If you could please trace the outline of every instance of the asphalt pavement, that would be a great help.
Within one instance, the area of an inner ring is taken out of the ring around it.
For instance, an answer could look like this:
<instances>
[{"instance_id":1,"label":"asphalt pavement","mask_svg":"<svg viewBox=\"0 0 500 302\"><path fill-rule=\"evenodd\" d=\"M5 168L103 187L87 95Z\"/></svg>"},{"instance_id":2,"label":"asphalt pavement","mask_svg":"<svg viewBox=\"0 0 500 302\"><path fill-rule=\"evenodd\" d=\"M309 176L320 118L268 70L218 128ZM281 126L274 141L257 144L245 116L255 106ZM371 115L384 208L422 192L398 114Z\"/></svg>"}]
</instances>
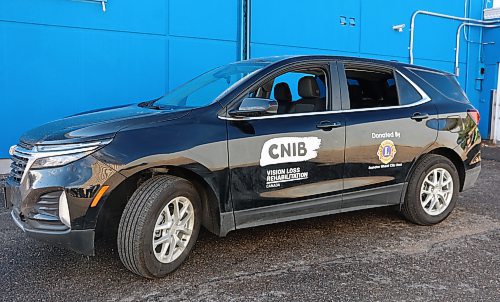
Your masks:
<instances>
[{"instance_id":1,"label":"asphalt pavement","mask_svg":"<svg viewBox=\"0 0 500 302\"><path fill-rule=\"evenodd\" d=\"M483 155L483 169L478 182L474 188L461 194L457 207L450 217L439 225L428 227L414 225L405 221L391 208L380 208L236 231L223 238L218 238L204 231L191 255L180 269L162 280L147 280L129 273L121 264L115 247L108 243L99 243L96 257L86 257L27 238L17 229L6 210L0 209L0 300L9 301L287 301L500 301L500 148L485 148Z\"/></svg>"}]
</instances>

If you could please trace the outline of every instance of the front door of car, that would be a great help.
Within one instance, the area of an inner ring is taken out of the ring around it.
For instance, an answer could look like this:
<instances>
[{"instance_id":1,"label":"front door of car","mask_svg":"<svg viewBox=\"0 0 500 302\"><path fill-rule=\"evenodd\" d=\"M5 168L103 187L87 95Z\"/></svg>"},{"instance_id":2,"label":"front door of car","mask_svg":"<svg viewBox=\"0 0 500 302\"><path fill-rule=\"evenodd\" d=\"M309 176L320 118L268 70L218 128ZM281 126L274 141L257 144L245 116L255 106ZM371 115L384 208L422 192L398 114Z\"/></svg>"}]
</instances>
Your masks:
<instances>
[{"instance_id":1,"label":"front door of car","mask_svg":"<svg viewBox=\"0 0 500 302\"><path fill-rule=\"evenodd\" d=\"M422 153L434 143L437 137L437 127L433 124L437 117L436 107L425 93L410 79L411 75L408 70L397 70L387 67L345 62L344 66L339 64L339 76L343 93L343 106L346 122L346 148L345 159L343 208L379 206L388 203L399 203L406 178L413 163Z\"/></svg>"},{"instance_id":2,"label":"front door of car","mask_svg":"<svg viewBox=\"0 0 500 302\"><path fill-rule=\"evenodd\" d=\"M343 183L344 150L345 132L343 113L330 111L341 108L336 68L326 63L307 65L291 69L280 71L264 80L246 96L274 99L279 105L277 114L252 117L228 117L228 139L231 192L237 228L322 214L340 208ZM331 68L335 69L335 77L330 78Z\"/></svg>"}]
</instances>

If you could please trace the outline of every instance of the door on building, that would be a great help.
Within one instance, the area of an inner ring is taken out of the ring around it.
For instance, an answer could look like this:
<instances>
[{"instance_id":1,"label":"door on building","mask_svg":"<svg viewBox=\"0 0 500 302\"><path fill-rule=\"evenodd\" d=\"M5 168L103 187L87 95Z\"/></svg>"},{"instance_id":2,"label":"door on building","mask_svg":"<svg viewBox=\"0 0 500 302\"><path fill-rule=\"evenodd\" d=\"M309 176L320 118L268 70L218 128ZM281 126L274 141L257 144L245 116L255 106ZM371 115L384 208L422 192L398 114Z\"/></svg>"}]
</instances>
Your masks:
<instances>
[{"instance_id":1,"label":"door on building","mask_svg":"<svg viewBox=\"0 0 500 302\"><path fill-rule=\"evenodd\" d=\"M288 220L299 215L317 215L339 208L342 199L345 131L343 115L340 111L340 100L336 68L332 79L332 66L326 61L322 63L305 64L300 66L277 71L265 79L244 97L252 97L273 99L278 102L278 113L274 115L233 119L228 122L229 162L231 173L231 189L237 227L243 227L273 221Z\"/></svg>"},{"instance_id":2,"label":"door on building","mask_svg":"<svg viewBox=\"0 0 500 302\"><path fill-rule=\"evenodd\" d=\"M342 207L373 206L399 202L407 174L413 162L428 147L435 142L438 131L427 126L427 121L437 117L437 111L426 94L421 90L405 75L405 71L381 66L367 65L346 61L339 66L342 94L349 97L342 100L346 124L346 142L344 176L344 193Z\"/></svg>"}]
</instances>

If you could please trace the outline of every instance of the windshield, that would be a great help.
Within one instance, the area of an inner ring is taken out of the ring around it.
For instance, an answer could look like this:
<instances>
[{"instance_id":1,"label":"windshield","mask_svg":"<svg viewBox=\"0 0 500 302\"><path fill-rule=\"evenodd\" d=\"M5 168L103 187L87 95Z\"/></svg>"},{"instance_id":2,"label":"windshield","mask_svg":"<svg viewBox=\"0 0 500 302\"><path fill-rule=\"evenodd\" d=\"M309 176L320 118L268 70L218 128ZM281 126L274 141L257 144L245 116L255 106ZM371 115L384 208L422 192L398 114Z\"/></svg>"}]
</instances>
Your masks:
<instances>
[{"instance_id":1,"label":"windshield","mask_svg":"<svg viewBox=\"0 0 500 302\"><path fill-rule=\"evenodd\" d=\"M157 100L150 106L160 109L174 108L178 107L187 108L193 108L206 106L214 102L217 97L241 79L262 68L270 63L242 62L238 62L219 67L201 75L171 91L171 92Z\"/></svg>"}]
</instances>

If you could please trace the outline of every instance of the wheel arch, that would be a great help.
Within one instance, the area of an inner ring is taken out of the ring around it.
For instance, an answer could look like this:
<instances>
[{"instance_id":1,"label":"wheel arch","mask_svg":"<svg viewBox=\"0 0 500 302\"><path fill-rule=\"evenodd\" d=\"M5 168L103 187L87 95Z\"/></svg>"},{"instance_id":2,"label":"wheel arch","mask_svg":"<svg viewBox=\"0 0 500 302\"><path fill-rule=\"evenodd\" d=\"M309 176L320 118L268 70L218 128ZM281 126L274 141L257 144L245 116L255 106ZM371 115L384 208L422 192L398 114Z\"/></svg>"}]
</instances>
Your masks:
<instances>
[{"instance_id":1,"label":"wheel arch","mask_svg":"<svg viewBox=\"0 0 500 302\"><path fill-rule=\"evenodd\" d=\"M441 147L434 149L430 152L429 153L443 156L449 159L455 166L457 170L459 176L460 186L460 191L464 190L463 189L464 184L465 180L465 167L463 161L459 155L452 149L445 147Z\"/></svg>"},{"instance_id":2,"label":"wheel arch","mask_svg":"<svg viewBox=\"0 0 500 302\"><path fill-rule=\"evenodd\" d=\"M463 162L461 158L457 152L450 148L444 147L437 147L421 155L415 159L407 175L405 180L405 184L401 194L399 206L400 206L400 210L404 202L405 196L408 189L407 185L411 176L421 160L423 159L425 155L430 154L434 154L443 156L449 159L453 163L457 170L459 176L460 188L462 192L465 181L465 167Z\"/></svg>"},{"instance_id":3,"label":"wheel arch","mask_svg":"<svg viewBox=\"0 0 500 302\"><path fill-rule=\"evenodd\" d=\"M96 220L96 233L98 237L107 236L113 237L117 234L119 222L124 209L129 199L138 187L145 181L156 175L163 175L161 174L171 175L186 179L192 183L196 189L200 197L202 206L202 225L211 232L217 235L221 234L220 211L220 206L219 199L213 188L209 184L202 176L187 168L170 165L162 165L160 166L148 167L128 176L109 193L106 199L101 201L101 205Z\"/></svg>"},{"instance_id":4,"label":"wheel arch","mask_svg":"<svg viewBox=\"0 0 500 302\"><path fill-rule=\"evenodd\" d=\"M460 186L460 191L462 191L464 185L465 179L465 167L462 159L457 152L450 148L446 147L437 147L425 153L418 157L412 166L407 176L407 182L418 164L426 154L432 154L444 156L452 162L456 168L459 176Z\"/></svg>"}]
</instances>

